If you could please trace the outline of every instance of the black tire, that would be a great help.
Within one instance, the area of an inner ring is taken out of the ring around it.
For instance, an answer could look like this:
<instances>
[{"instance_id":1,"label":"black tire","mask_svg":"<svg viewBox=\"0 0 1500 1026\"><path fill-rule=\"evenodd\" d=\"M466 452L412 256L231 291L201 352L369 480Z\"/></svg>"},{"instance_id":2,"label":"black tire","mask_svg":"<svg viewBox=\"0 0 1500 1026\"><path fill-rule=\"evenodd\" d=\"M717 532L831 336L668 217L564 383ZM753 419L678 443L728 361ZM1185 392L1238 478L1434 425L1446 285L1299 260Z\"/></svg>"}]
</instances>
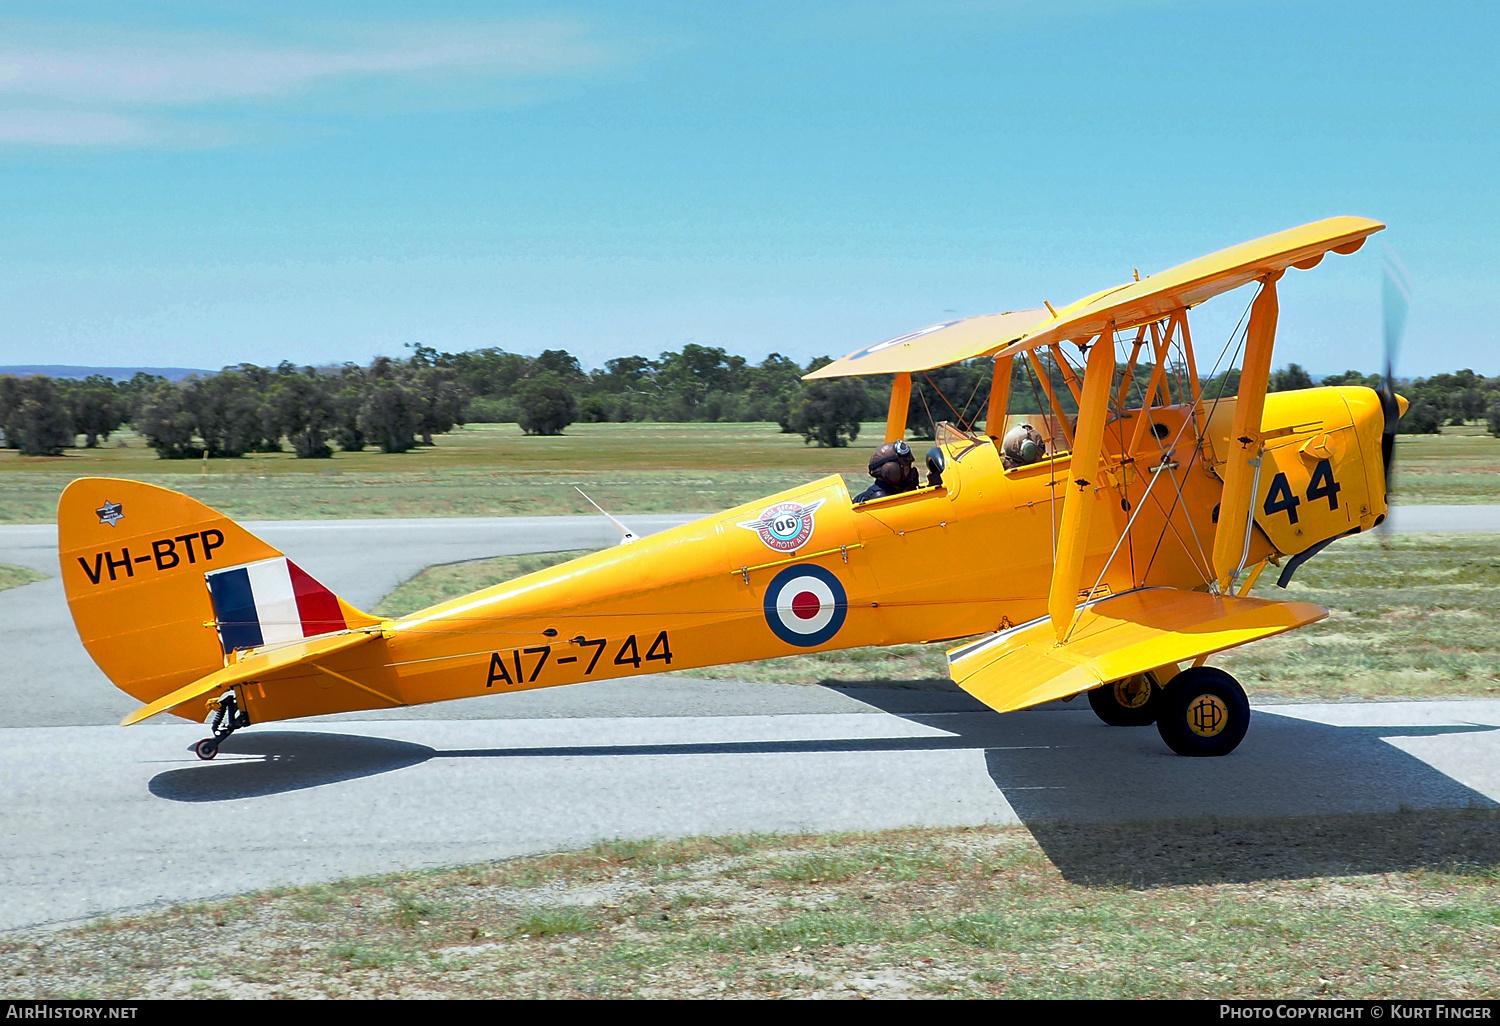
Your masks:
<instances>
[{"instance_id":1,"label":"black tire","mask_svg":"<svg viewBox=\"0 0 1500 1026\"><path fill-rule=\"evenodd\" d=\"M1158 730L1164 742L1176 753L1183 756L1206 757L1227 755L1239 745L1247 731L1250 714L1249 704L1243 689L1232 676L1220 669L1205 666L1189 668L1174 677L1164 690L1157 721Z\"/></svg>"},{"instance_id":2,"label":"black tire","mask_svg":"<svg viewBox=\"0 0 1500 1026\"><path fill-rule=\"evenodd\" d=\"M194 744L193 749L194 753L202 760L208 761L214 759L218 753L218 743L213 739L204 739Z\"/></svg>"},{"instance_id":3,"label":"black tire","mask_svg":"<svg viewBox=\"0 0 1500 1026\"><path fill-rule=\"evenodd\" d=\"M1100 720L1111 726L1146 726L1156 721L1164 690L1157 684L1154 674L1148 673L1099 686L1087 692L1090 706Z\"/></svg>"}]
</instances>

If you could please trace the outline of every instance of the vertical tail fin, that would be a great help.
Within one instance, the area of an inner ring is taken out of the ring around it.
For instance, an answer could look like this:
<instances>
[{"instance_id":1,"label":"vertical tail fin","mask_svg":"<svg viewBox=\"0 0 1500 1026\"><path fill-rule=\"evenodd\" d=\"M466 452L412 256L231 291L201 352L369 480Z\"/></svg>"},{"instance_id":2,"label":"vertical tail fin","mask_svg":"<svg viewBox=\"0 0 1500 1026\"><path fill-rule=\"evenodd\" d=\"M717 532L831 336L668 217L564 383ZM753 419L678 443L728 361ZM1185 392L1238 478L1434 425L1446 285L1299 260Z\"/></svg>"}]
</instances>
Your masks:
<instances>
[{"instance_id":1,"label":"vertical tail fin","mask_svg":"<svg viewBox=\"0 0 1500 1026\"><path fill-rule=\"evenodd\" d=\"M263 647L380 622L343 601L280 552L217 511L181 493L141 482L104 478L80 478L69 485L58 500L59 553L65 590L80 639L103 672L121 689L146 704L222 668L236 649Z\"/></svg>"}]
</instances>

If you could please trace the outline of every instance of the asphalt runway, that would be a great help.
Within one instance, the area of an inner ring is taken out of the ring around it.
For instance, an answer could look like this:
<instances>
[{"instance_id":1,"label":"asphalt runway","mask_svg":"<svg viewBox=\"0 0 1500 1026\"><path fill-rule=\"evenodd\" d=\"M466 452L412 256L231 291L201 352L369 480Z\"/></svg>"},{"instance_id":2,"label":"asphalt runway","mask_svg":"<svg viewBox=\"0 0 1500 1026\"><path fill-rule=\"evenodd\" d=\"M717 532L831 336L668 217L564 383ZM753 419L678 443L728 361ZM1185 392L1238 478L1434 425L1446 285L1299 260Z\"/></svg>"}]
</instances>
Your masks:
<instances>
[{"instance_id":1,"label":"asphalt runway","mask_svg":"<svg viewBox=\"0 0 1500 1026\"><path fill-rule=\"evenodd\" d=\"M1238 751L1220 760L1171 756L1153 728L1107 728L1080 702L1003 715L976 709L963 694L761 686L755 698L782 706L780 714L606 716L440 721L393 720L274 724L236 734L213 763L200 762L185 749L203 731L187 723L0 730L7 792L0 876L0 930L350 876L491 860L625 838L1025 823L1066 874L1068 849L1049 845L1055 828L1215 817L1220 822L1252 817L1277 831L1314 817L1357 816L1398 835L1422 828L1421 815L1500 807L1500 701L1262 707ZM1416 866L1362 849L1340 854L1338 872L1385 871Z\"/></svg>"},{"instance_id":2,"label":"asphalt runway","mask_svg":"<svg viewBox=\"0 0 1500 1026\"><path fill-rule=\"evenodd\" d=\"M56 578L0 593L6 639L0 667L0 748L7 798L0 810L0 930L355 875L496 859L623 838L1025 823L1065 872L1069 854L1051 827L1060 824L1148 823L1190 817L1257 818L1273 823L1344 814L1397 824L1405 816L1500 808L1500 700L1259 707L1241 749L1221 760L1172 757L1152 728L1105 728L1080 701L1000 716L958 691L815 687L647 677L408 709L257 726L230 739L218 761L203 764L186 750L204 729L175 719L122 730L113 724L135 704L101 676L77 642ZM613 543L618 535L602 518L505 518L482 520L268 523L252 527L354 603L368 605L423 566L510 552L580 548ZM1500 531L1498 507L1408 507L1393 518L1396 531ZM0 561L56 573L55 530L45 526L0 526ZM1348 871L1399 869L1401 860L1350 852ZM629 518L638 532L691 518Z\"/></svg>"},{"instance_id":3,"label":"asphalt runway","mask_svg":"<svg viewBox=\"0 0 1500 1026\"><path fill-rule=\"evenodd\" d=\"M1385 526L1391 531L1399 533L1500 533L1500 505L1418 505L1393 508Z\"/></svg>"}]
</instances>

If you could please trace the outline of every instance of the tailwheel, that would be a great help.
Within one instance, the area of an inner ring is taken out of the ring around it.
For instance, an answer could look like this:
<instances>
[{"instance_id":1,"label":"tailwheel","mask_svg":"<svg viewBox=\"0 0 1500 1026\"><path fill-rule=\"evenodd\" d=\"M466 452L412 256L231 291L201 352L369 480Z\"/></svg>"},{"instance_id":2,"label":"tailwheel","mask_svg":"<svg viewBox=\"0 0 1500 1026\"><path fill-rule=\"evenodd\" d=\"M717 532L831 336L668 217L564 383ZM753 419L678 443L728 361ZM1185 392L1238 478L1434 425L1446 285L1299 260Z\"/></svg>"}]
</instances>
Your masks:
<instances>
[{"instance_id":1,"label":"tailwheel","mask_svg":"<svg viewBox=\"0 0 1500 1026\"><path fill-rule=\"evenodd\" d=\"M1112 726L1146 726L1156 721L1163 691L1154 674L1148 672L1103 685L1088 691L1089 703L1096 715L1105 723Z\"/></svg>"},{"instance_id":2,"label":"tailwheel","mask_svg":"<svg viewBox=\"0 0 1500 1026\"><path fill-rule=\"evenodd\" d=\"M236 731L250 725L250 717L239 705L236 693L232 689L207 702L207 707L210 711L209 726L213 736L201 740L190 746L190 750L202 760L208 761L215 758L223 741Z\"/></svg>"},{"instance_id":3,"label":"tailwheel","mask_svg":"<svg viewBox=\"0 0 1500 1026\"><path fill-rule=\"evenodd\" d=\"M1175 676L1163 691L1157 724L1162 739L1175 753L1185 756L1221 756L1232 752L1242 740L1248 727L1250 709L1244 690L1232 676L1220 669L1203 666L1187 669Z\"/></svg>"}]
</instances>

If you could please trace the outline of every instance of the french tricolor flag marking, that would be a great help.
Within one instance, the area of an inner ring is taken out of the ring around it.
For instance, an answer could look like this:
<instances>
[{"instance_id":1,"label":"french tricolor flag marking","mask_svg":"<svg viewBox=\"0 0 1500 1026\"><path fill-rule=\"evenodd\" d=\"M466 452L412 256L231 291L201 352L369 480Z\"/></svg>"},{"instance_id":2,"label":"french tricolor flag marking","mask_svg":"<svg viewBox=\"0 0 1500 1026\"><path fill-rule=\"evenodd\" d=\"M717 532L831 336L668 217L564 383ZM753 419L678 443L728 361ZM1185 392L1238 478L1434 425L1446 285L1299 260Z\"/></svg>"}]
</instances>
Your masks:
<instances>
[{"instance_id":1,"label":"french tricolor flag marking","mask_svg":"<svg viewBox=\"0 0 1500 1026\"><path fill-rule=\"evenodd\" d=\"M235 650L297 640L347 628L336 596L286 557L278 557L204 574L211 594L223 651L227 654Z\"/></svg>"}]
</instances>

